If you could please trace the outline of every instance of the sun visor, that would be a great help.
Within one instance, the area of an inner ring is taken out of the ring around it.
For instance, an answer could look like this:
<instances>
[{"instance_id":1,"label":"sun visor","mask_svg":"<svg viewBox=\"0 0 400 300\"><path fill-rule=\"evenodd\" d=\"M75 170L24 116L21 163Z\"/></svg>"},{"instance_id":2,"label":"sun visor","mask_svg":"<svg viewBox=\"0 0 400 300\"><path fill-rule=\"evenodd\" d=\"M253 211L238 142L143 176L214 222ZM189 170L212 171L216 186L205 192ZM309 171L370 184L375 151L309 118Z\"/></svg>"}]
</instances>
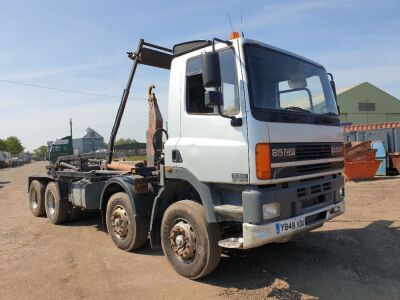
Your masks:
<instances>
[{"instance_id":1,"label":"sun visor","mask_svg":"<svg viewBox=\"0 0 400 300\"><path fill-rule=\"evenodd\" d=\"M139 63L141 64L159 68L168 69L170 69L173 56L170 54L163 52L143 47L140 52L140 59Z\"/></svg>"}]
</instances>

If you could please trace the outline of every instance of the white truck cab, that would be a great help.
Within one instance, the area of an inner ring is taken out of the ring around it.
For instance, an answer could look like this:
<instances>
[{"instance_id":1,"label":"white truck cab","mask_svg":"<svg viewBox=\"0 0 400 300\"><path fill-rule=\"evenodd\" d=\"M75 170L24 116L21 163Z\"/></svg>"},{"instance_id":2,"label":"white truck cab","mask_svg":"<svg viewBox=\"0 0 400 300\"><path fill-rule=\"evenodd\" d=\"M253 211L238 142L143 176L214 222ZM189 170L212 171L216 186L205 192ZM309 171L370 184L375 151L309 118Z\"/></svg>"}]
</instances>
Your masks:
<instances>
[{"instance_id":1,"label":"white truck cab","mask_svg":"<svg viewBox=\"0 0 400 300\"><path fill-rule=\"evenodd\" d=\"M240 234L220 241L221 246L250 248L270 242L286 240L297 233L319 227L326 221L344 212L344 181L342 175L343 163L343 141L334 93L324 67L317 63L297 55L250 39L237 38L228 43L216 43L214 51L219 54L220 86L215 87L223 100L222 117L215 106L207 106L205 100L207 92L211 88L203 85L202 54L213 51L213 45L173 58L171 67L168 115L168 128L169 138L165 145L165 154L166 178L195 178L212 195L209 201L213 209L207 209L209 221L218 221L218 215L235 216L241 211L243 222ZM225 116L234 117L234 122Z\"/></svg>"}]
</instances>

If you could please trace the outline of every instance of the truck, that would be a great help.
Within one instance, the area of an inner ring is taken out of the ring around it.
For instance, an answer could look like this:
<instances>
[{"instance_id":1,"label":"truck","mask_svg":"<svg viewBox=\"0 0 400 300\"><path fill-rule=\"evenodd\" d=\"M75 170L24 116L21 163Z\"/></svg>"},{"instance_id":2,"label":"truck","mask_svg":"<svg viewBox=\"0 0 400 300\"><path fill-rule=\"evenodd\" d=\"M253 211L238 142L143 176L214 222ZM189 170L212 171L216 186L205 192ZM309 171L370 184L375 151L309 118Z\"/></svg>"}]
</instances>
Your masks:
<instances>
[{"instance_id":1,"label":"truck","mask_svg":"<svg viewBox=\"0 0 400 300\"><path fill-rule=\"evenodd\" d=\"M3 167L7 167L7 168L12 166L12 157L10 153L5 151L0 151L0 167L5 168Z\"/></svg>"},{"instance_id":2,"label":"truck","mask_svg":"<svg viewBox=\"0 0 400 300\"><path fill-rule=\"evenodd\" d=\"M48 146L47 157L50 162L54 163L58 157L63 156L71 155L74 154L73 150L72 135L68 136L67 136L60 139L56 139L52 144Z\"/></svg>"},{"instance_id":3,"label":"truck","mask_svg":"<svg viewBox=\"0 0 400 300\"><path fill-rule=\"evenodd\" d=\"M174 45L171 49L140 39L137 49L127 54L133 63L110 136L107 153L100 153L59 156L44 174L28 176L29 204L34 216L46 215L51 224L59 224L67 221L76 210L99 210L105 227L113 243L122 250L132 251L141 247L149 241L152 248L161 247L166 258L178 274L191 279L204 277L216 268L220 260L221 248L248 249L271 243L285 242L299 235L317 228L344 212L343 139L340 127L334 79L322 65L296 54L233 33L227 41L219 38L190 41ZM157 102L153 85L148 88L149 127L146 134L147 160L138 162L118 161L113 159L114 143L138 64L169 70L168 122L165 127Z\"/></svg>"}]
</instances>

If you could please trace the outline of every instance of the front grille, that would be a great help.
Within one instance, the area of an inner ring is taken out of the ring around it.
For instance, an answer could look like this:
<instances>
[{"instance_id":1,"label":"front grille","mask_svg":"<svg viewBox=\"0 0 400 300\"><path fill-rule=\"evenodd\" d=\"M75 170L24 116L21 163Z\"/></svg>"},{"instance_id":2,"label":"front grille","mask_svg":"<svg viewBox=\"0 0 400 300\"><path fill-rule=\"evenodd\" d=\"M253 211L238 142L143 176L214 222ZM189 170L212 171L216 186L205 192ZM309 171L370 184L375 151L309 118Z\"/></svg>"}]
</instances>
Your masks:
<instances>
[{"instance_id":1,"label":"front grille","mask_svg":"<svg viewBox=\"0 0 400 300\"><path fill-rule=\"evenodd\" d=\"M325 202L327 199L326 195L321 195L319 196L313 197L302 201L302 208L305 208L310 207L316 205L318 205Z\"/></svg>"},{"instance_id":2,"label":"front grille","mask_svg":"<svg viewBox=\"0 0 400 300\"><path fill-rule=\"evenodd\" d=\"M296 167L297 173L299 175L308 174L312 173L317 172L328 170L332 168L332 164L330 163L323 163L321 164L315 164L299 166Z\"/></svg>"},{"instance_id":3,"label":"front grille","mask_svg":"<svg viewBox=\"0 0 400 300\"><path fill-rule=\"evenodd\" d=\"M330 158L332 154L331 153L331 144L297 144L295 147L296 155L296 159L299 160L308 160L317 159Z\"/></svg>"},{"instance_id":4,"label":"front grille","mask_svg":"<svg viewBox=\"0 0 400 300\"><path fill-rule=\"evenodd\" d=\"M302 198L308 196L317 196L322 193L325 194L325 193L330 191L332 187L330 182L328 182L321 184L317 184L306 187L297 188L297 196L298 198Z\"/></svg>"}]
</instances>

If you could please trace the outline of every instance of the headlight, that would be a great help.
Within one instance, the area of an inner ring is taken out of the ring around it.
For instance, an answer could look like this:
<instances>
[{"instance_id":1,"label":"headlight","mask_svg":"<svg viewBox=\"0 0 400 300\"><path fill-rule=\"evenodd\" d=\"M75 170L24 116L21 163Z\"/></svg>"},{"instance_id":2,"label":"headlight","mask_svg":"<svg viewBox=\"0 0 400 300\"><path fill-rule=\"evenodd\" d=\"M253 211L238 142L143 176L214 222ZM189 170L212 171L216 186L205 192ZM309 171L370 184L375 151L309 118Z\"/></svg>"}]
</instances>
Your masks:
<instances>
[{"instance_id":1,"label":"headlight","mask_svg":"<svg viewBox=\"0 0 400 300\"><path fill-rule=\"evenodd\" d=\"M273 202L275 203L264 204L263 207L263 218L266 219L270 219L275 218L280 216L280 203L278 202Z\"/></svg>"}]
</instances>

